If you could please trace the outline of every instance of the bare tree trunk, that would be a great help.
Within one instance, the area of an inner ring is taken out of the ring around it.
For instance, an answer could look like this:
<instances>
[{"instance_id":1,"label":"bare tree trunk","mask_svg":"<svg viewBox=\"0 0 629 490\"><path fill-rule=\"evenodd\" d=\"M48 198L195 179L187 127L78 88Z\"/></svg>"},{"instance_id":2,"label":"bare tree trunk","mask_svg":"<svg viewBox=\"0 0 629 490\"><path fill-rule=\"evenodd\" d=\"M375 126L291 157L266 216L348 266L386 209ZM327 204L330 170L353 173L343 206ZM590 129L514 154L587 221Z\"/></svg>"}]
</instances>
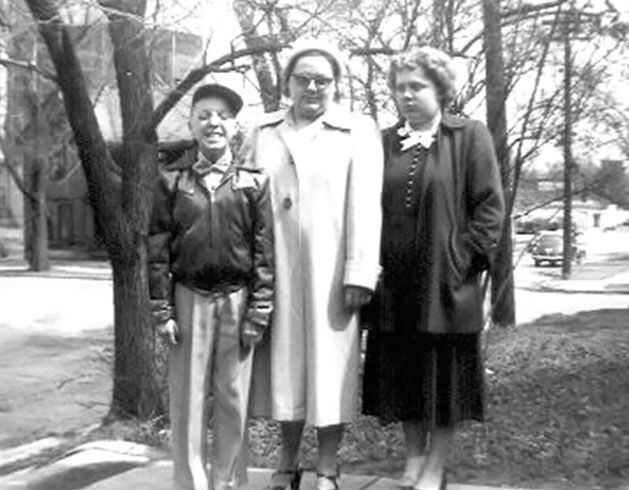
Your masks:
<instances>
[{"instance_id":1,"label":"bare tree trunk","mask_svg":"<svg viewBox=\"0 0 629 490\"><path fill-rule=\"evenodd\" d=\"M27 152L23 152L25 158L23 160L23 181L25 190L28 190L23 195L23 214L24 218L23 229L23 241L24 245L23 250L24 259L27 263L30 270L33 259L34 251L32 245L34 241L33 238L36 234L35 230L36 212L36 198L29 189L33 187L32 183L34 179L33 172L34 164L31 157L25 156Z\"/></svg>"},{"instance_id":2,"label":"bare tree trunk","mask_svg":"<svg viewBox=\"0 0 629 490\"><path fill-rule=\"evenodd\" d=\"M432 7L432 26L431 30L432 44L438 48L451 53L453 49L454 32L453 21L453 13L454 5L452 0L433 0Z\"/></svg>"},{"instance_id":3,"label":"bare tree trunk","mask_svg":"<svg viewBox=\"0 0 629 490\"><path fill-rule=\"evenodd\" d=\"M511 187L510 176L510 166L507 136L506 113L506 91L500 22L500 0L483 0L484 30L484 44L487 84L486 88L487 100L487 116L488 126L493 138L501 171L501 176L505 197L505 202L510 202ZM491 316L494 324L505 327L515 325L515 296L513 276L512 253L512 233L510 216L506 214L502 235L495 263L491 276L491 297L492 311Z\"/></svg>"},{"instance_id":4,"label":"bare tree trunk","mask_svg":"<svg viewBox=\"0 0 629 490\"><path fill-rule=\"evenodd\" d=\"M46 191L48 179L47 167L45 162L40 155L34 159L33 186L31 191L35 198L32 202L34 210L32 233L30 246L31 254L29 264L31 271L45 271L50 270L50 265L48 241L48 220Z\"/></svg>"},{"instance_id":5,"label":"bare tree trunk","mask_svg":"<svg viewBox=\"0 0 629 490\"><path fill-rule=\"evenodd\" d=\"M7 88L11 96L6 108L18 117L19 123L6 124L6 138L3 138L3 150L18 162L21 162L22 174L11 164L13 178L23 195L24 222L23 226L24 248L24 256L30 271L45 271L50 269L48 245L48 230L46 192L48 177L47 161L45 157L48 145L45 141L50 133L50 128L46 125L44 112L39 94L38 78L35 73L23 69L18 72L10 73L7 82ZM8 50L9 55L21 60L29 56L34 49L34 37L23 33L10 39Z\"/></svg>"},{"instance_id":6,"label":"bare tree trunk","mask_svg":"<svg viewBox=\"0 0 629 490\"><path fill-rule=\"evenodd\" d=\"M98 125L81 68L69 33L60 17L54 2L50 0L25 0L48 47L57 75L65 106L86 178L90 200L112 263L114 283L115 358L114 365L114 382L110 416L137 416L143 419L163 414L160 368L155 353L155 333L150 322L146 265L148 218L151 197L150 188L156 168L155 133L144 129L152 117L152 95L149 76L145 33L141 24L145 6L143 1L105 2L110 23L123 123L122 186L118 186L111 172L112 158Z\"/></svg>"},{"instance_id":7,"label":"bare tree trunk","mask_svg":"<svg viewBox=\"0 0 629 490\"><path fill-rule=\"evenodd\" d=\"M277 78L274 74L271 64L265 54L252 56L253 62L253 66L259 86L262 100L265 112L271 112L279 109L281 98L281 87L274 82ZM233 0L233 8L242 31L245 42L248 48L256 48L260 43L261 37L254 22L254 15L255 11L249 0Z\"/></svg>"},{"instance_id":8,"label":"bare tree trunk","mask_svg":"<svg viewBox=\"0 0 629 490\"><path fill-rule=\"evenodd\" d=\"M371 88L375 77L375 71L373 63L370 59L367 59L367 71L366 96L366 104L369 110L370 115L374 121L378 121L379 112L378 109L378 102L376 96L374 92Z\"/></svg>"},{"instance_id":9,"label":"bare tree trunk","mask_svg":"<svg viewBox=\"0 0 629 490\"><path fill-rule=\"evenodd\" d=\"M142 0L133 2L125 1L102 1L108 8L110 35L114 49L114 62L119 90L123 127L123 145L119 165L122 170L121 209L117 242L125 245L110 252L115 291L114 298L115 337L116 341L113 390L111 411L113 415L122 416L131 415L145 419L164 414L163 395L164 386L156 349L156 334L151 321L148 292L147 249L148 224L151 201L151 189L157 168L156 133L145 128L151 119L153 108L152 89L150 80L147 33L140 20L144 17L146 3Z\"/></svg>"},{"instance_id":10,"label":"bare tree trunk","mask_svg":"<svg viewBox=\"0 0 629 490\"><path fill-rule=\"evenodd\" d=\"M42 158L36 155L31 151L27 151L24 163L24 182L25 192L23 196L24 208L24 257L28 265L29 270L38 272L50 270L48 242L47 203L46 197L47 171L46 165Z\"/></svg>"},{"instance_id":11,"label":"bare tree trunk","mask_svg":"<svg viewBox=\"0 0 629 490\"><path fill-rule=\"evenodd\" d=\"M32 145L34 152L32 160L32 179L30 192L32 196L31 202L34 209L32 234L29 246L31 253L29 264L32 271L45 271L50 269L50 264L48 246L48 221L46 192L48 180L48 172L46 156L47 150L47 138L41 138L40 135L45 135L47 131L45 117L40 106L36 86L28 86L31 92L26 95L30 98L32 119L31 124L35 127L35 132L32 136Z\"/></svg>"},{"instance_id":12,"label":"bare tree trunk","mask_svg":"<svg viewBox=\"0 0 629 490\"><path fill-rule=\"evenodd\" d=\"M146 247L137 247L132 254L125 254L125 258L119 257L112 261L114 291L115 345L114 370L114 379L110 417L123 418L131 416L146 420L161 416L166 413L165 372L165 363L158 363L159 346L150 321L149 307L146 265Z\"/></svg>"}]
</instances>

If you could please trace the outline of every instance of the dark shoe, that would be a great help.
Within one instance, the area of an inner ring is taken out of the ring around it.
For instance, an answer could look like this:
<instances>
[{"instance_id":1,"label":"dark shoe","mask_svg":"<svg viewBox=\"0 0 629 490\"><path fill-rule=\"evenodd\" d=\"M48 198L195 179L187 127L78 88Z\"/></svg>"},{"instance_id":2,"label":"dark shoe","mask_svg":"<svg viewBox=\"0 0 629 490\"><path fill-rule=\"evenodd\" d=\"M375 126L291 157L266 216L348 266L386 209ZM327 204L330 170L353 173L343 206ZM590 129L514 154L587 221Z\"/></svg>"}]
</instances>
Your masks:
<instances>
[{"instance_id":1,"label":"dark shoe","mask_svg":"<svg viewBox=\"0 0 629 490\"><path fill-rule=\"evenodd\" d=\"M413 490L414 486L417 482L409 476L403 475L400 479L396 480L390 490Z\"/></svg>"},{"instance_id":2,"label":"dark shoe","mask_svg":"<svg viewBox=\"0 0 629 490\"><path fill-rule=\"evenodd\" d=\"M329 475L318 473L317 474L316 490L340 490L340 479L339 475Z\"/></svg>"},{"instance_id":3,"label":"dark shoe","mask_svg":"<svg viewBox=\"0 0 629 490\"><path fill-rule=\"evenodd\" d=\"M298 490L301 482L303 471L299 466L296 470L277 470L272 474L270 483L265 490L286 490L290 488L290 490Z\"/></svg>"}]
</instances>

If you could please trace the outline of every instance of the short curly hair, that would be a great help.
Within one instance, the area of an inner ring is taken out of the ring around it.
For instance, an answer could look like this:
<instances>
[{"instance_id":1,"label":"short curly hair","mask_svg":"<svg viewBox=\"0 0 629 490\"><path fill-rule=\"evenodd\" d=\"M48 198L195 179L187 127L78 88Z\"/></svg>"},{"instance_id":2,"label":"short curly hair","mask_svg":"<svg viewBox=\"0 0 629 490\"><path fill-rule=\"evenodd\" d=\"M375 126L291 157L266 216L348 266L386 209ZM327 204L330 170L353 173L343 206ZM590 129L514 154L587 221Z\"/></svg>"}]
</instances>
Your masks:
<instances>
[{"instance_id":1,"label":"short curly hair","mask_svg":"<svg viewBox=\"0 0 629 490\"><path fill-rule=\"evenodd\" d=\"M438 94L442 109L446 107L454 100L457 92L456 83L456 71L453 59L446 53L438 49L428 46L422 46L407 50L395 56L392 60L389 68L388 79L388 83L390 90L395 91L396 79L398 73L403 70L412 70L418 68L422 68L437 88Z\"/></svg>"}]
</instances>

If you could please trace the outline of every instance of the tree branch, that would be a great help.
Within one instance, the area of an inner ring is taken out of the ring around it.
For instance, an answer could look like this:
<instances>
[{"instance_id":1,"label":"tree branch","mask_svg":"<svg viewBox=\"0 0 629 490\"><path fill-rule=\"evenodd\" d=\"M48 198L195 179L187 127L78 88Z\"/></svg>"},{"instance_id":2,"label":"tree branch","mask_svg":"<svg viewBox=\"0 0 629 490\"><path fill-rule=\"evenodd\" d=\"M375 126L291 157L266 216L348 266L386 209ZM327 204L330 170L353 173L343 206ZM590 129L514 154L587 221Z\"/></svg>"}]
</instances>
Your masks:
<instances>
[{"instance_id":1,"label":"tree branch","mask_svg":"<svg viewBox=\"0 0 629 490\"><path fill-rule=\"evenodd\" d=\"M5 159L5 160L0 161L0 167L6 168L13 180L19 191L29 199L33 202L37 202L37 197L27 189L23 179L15 165L9 161Z\"/></svg>"},{"instance_id":2,"label":"tree branch","mask_svg":"<svg viewBox=\"0 0 629 490\"><path fill-rule=\"evenodd\" d=\"M0 57L0 65L7 67L15 67L24 69L32 71L49 80L55 82L53 83L58 83L57 77L52 73L45 70L39 67L35 64L30 62L22 61L8 58Z\"/></svg>"},{"instance_id":3,"label":"tree branch","mask_svg":"<svg viewBox=\"0 0 629 490\"><path fill-rule=\"evenodd\" d=\"M267 53L280 51L288 47L288 43L274 42L266 42L255 48L249 48L236 50L224 55L205 65L189 71L186 75L176 87L157 107L154 111L148 126L148 130L155 130L166 115L196 83L200 82L204 77L210 73L217 71L222 70L223 65L233 62L243 57L259 55Z\"/></svg>"},{"instance_id":4,"label":"tree branch","mask_svg":"<svg viewBox=\"0 0 629 490\"><path fill-rule=\"evenodd\" d=\"M522 4L515 8L509 9L504 10L501 16L503 18L507 18L517 16L528 15L532 13L538 13L549 9L553 9L562 5L568 2L570 0L556 0L537 4Z\"/></svg>"},{"instance_id":5,"label":"tree branch","mask_svg":"<svg viewBox=\"0 0 629 490\"><path fill-rule=\"evenodd\" d=\"M46 44L57 74L58 84L62 92L66 111L73 133L89 190L89 196L99 218L103 231L106 241L118 239L108 232L110 228L120 224L120 201L117 195L115 183L109 170L113 164L93 108L83 73L68 28L64 23L53 0L25 0L38 26L39 31Z\"/></svg>"},{"instance_id":6,"label":"tree branch","mask_svg":"<svg viewBox=\"0 0 629 490\"><path fill-rule=\"evenodd\" d=\"M529 124L533 111L533 106L541 83L543 71L550 46L549 38L544 44L542 52L537 67L534 84L529 97L527 108L521 128L521 134L520 141L517 148L515 162L515 168L512 189L512 200L510 204L510 211L512 213L516 198L521 175L522 168L524 160L522 158L523 153L524 135L527 133ZM556 27L556 22L552 25L551 34L553 33ZM558 20L558 13L554 18Z\"/></svg>"}]
</instances>

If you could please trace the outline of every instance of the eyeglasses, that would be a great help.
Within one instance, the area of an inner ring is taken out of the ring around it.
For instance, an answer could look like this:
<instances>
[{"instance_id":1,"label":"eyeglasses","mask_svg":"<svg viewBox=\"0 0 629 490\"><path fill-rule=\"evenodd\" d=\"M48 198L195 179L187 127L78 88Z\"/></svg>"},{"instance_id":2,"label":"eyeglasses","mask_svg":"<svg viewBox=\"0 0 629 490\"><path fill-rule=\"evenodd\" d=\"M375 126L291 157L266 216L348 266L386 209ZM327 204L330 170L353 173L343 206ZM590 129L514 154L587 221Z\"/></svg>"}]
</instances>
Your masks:
<instances>
[{"instance_id":1,"label":"eyeglasses","mask_svg":"<svg viewBox=\"0 0 629 490\"><path fill-rule=\"evenodd\" d=\"M329 87L333 80L333 79L325 77L317 76L311 76L299 74L292 74L291 76L301 88L308 88L313 81L317 90L323 90Z\"/></svg>"}]
</instances>

